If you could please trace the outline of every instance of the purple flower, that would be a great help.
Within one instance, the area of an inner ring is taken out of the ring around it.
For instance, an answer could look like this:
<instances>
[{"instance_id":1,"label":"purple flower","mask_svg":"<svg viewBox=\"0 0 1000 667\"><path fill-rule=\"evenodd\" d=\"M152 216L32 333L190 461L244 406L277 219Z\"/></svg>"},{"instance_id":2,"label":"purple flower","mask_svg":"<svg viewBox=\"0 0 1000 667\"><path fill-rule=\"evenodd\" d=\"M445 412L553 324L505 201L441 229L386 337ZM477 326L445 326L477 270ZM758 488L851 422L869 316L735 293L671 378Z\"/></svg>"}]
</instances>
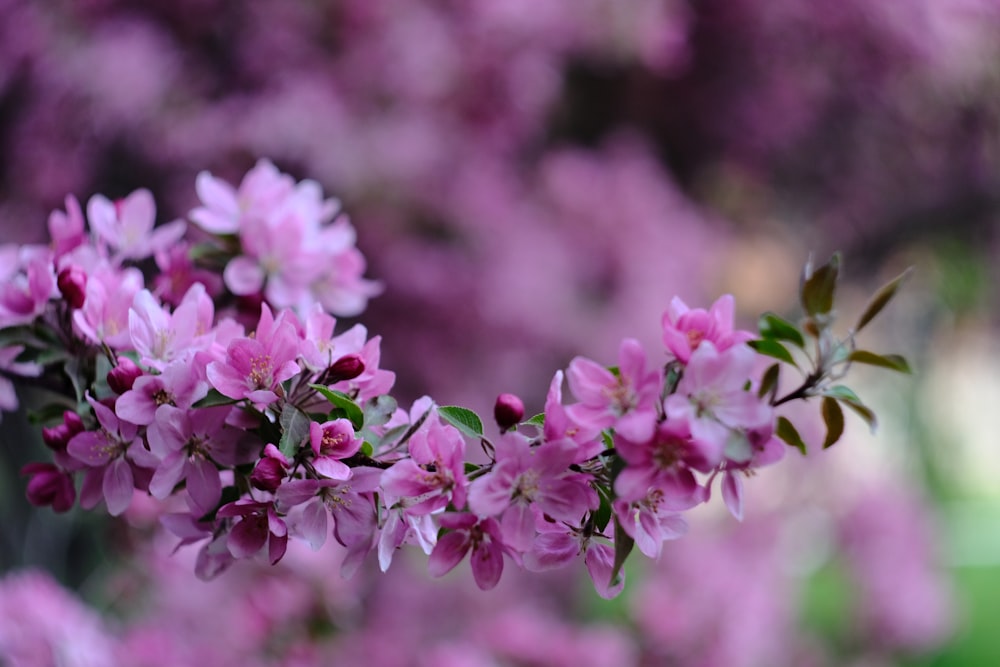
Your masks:
<instances>
[{"instance_id":1,"label":"purple flower","mask_svg":"<svg viewBox=\"0 0 1000 667\"><path fill-rule=\"evenodd\" d=\"M352 423L346 419L338 419L322 423L310 422L310 441L314 456L312 463L313 467L322 475L331 479L344 480L351 476L351 469L339 460L354 455L360 448L363 440L356 436Z\"/></svg>"},{"instance_id":2,"label":"purple flower","mask_svg":"<svg viewBox=\"0 0 1000 667\"><path fill-rule=\"evenodd\" d=\"M493 518L480 519L471 513L452 514L447 512L440 519L440 524L447 532L439 538L429 558L428 565L430 574L435 577L440 577L449 572L471 551L470 561L474 579L481 590L490 590L496 586L502 574L504 546L499 526Z\"/></svg>"},{"instance_id":3,"label":"purple flower","mask_svg":"<svg viewBox=\"0 0 1000 667\"><path fill-rule=\"evenodd\" d=\"M464 469L465 442L460 433L453 427L441 423L435 413L428 416L427 421L409 440L410 457L397 462L382 474L382 487L386 497L386 505L390 507L398 503L408 514L421 515L437 511L451 504L459 508L465 505L467 482Z\"/></svg>"},{"instance_id":4,"label":"purple flower","mask_svg":"<svg viewBox=\"0 0 1000 667\"><path fill-rule=\"evenodd\" d=\"M230 530L226 543L229 551L234 558L241 559L252 557L267 544L268 550L268 559L273 566L284 556L287 546L288 535L286 523L277 515L273 503L258 502L246 499L242 499L223 506L219 509L216 515L218 519L241 517Z\"/></svg>"}]
</instances>

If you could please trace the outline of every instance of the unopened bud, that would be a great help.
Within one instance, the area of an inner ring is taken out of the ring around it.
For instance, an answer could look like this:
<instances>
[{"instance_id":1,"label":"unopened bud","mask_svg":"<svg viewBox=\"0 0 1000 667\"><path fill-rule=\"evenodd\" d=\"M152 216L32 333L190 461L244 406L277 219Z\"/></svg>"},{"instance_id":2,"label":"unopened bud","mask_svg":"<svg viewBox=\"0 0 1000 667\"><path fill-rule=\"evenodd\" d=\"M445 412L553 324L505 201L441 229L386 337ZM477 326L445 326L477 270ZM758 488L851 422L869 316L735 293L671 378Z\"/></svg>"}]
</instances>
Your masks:
<instances>
[{"instance_id":1,"label":"unopened bud","mask_svg":"<svg viewBox=\"0 0 1000 667\"><path fill-rule=\"evenodd\" d=\"M27 464L20 473L31 477L27 484L26 495L30 503L36 506L46 506L51 505L54 511L59 513L68 511L72 507L76 497L75 488L71 476L52 464L42 463Z\"/></svg>"},{"instance_id":2,"label":"unopened bud","mask_svg":"<svg viewBox=\"0 0 1000 667\"><path fill-rule=\"evenodd\" d=\"M117 365L107 374L107 381L110 388L116 393L120 395L128 391L133 387L135 380L141 376L143 372L131 359L125 356L118 357Z\"/></svg>"},{"instance_id":3,"label":"unopened bud","mask_svg":"<svg viewBox=\"0 0 1000 667\"><path fill-rule=\"evenodd\" d=\"M250 482L253 487L263 491L274 492L278 489L285 475L283 464L278 459L265 457L259 460L250 477Z\"/></svg>"},{"instance_id":4,"label":"unopened bud","mask_svg":"<svg viewBox=\"0 0 1000 667\"><path fill-rule=\"evenodd\" d=\"M86 293L87 275L83 270L75 266L68 266L60 271L57 278L57 285L60 292L71 308L78 309L82 307L86 299Z\"/></svg>"},{"instance_id":5,"label":"unopened bud","mask_svg":"<svg viewBox=\"0 0 1000 667\"><path fill-rule=\"evenodd\" d=\"M524 418L524 407L523 403L519 397L512 394L505 393L498 396L494 409L494 416L497 423L501 430L506 431L516 426Z\"/></svg>"},{"instance_id":6,"label":"unopened bud","mask_svg":"<svg viewBox=\"0 0 1000 667\"><path fill-rule=\"evenodd\" d=\"M330 384L346 380L354 379L364 372L365 368L364 360L357 354L349 354L340 358L331 365L327 373L327 377Z\"/></svg>"},{"instance_id":7,"label":"unopened bud","mask_svg":"<svg viewBox=\"0 0 1000 667\"><path fill-rule=\"evenodd\" d=\"M63 423L56 426L42 428L42 437L45 444L54 451L58 452L65 451L70 440L76 435L84 431L85 427L81 417L74 412L65 411L63 417Z\"/></svg>"}]
</instances>

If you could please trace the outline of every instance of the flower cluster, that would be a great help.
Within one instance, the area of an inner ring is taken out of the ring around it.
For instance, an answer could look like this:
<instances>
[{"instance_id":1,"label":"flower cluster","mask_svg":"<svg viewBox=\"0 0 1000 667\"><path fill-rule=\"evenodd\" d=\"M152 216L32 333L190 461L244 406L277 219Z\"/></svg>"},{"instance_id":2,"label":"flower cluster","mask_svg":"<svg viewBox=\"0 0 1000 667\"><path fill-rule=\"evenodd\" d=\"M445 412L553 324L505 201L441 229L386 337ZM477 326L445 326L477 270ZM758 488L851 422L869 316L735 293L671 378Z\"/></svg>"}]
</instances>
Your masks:
<instances>
[{"instance_id":1,"label":"flower cluster","mask_svg":"<svg viewBox=\"0 0 1000 667\"><path fill-rule=\"evenodd\" d=\"M676 298L662 318L664 348L652 361L637 340L624 339L612 368L579 356L552 378L543 412L525 421L524 404L514 395L498 397L495 414L500 436L490 439L475 412L422 397L405 410L390 395L396 375L380 367L380 341L359 324L338 333L336 315L356 315L380 287L362 276L365 265L349 222L313 181L297 182L262 160L236 188L203 172L196 181L201 204L188 215L206 241L189 247L184 220L156 227L153 197L142 189L115 203L96 194L83 210L72 196L49 220L51 246L2 249L11 259L0 297L0 359L6 372L36 377L65 398L43 409L40 419L54 418L42 434L54 461L27 465L29 500L61 511L101 504L116 517L127 510L138 492L164 502L163 524L185 544L201 543L195 572L209 579L239 560L261 556L273 564L283 559L290 537L320 548L331 535L347 551L341 569L349 575L371 554L385 571L398 548L413 543L427 554L432 575L445 575L468 555L474 579L482 590L496 586L507 563L538 572L583 560L600 595L612 597L624 586L622 566L634 547L651 559L659 556L663 542L685 534L683 512L708 500L717 478L726 507L739 519L743 512L742 477L782 457L785 442L804 449L800 435L774 408L793 399L821 395L829 447L844 428L841 403L872 420L871 413L847 387L830 384L852 361L905 369L903 359L854 349L854 331L842 342L829 332L839 259L803 275L801 328L771 314L762 317L759 335L734 328L734 299L725 295L707 310L691 308ZM757 362L767 355L789 365L812 364L798 389L778 397L779 363L759 374ZM878 293L854 329L859 330L892 298L898 279ZM162 271L150 290L135 263L152 256ZM258 309L247 327L248 308Z\"/></svg>"}]
</instances>

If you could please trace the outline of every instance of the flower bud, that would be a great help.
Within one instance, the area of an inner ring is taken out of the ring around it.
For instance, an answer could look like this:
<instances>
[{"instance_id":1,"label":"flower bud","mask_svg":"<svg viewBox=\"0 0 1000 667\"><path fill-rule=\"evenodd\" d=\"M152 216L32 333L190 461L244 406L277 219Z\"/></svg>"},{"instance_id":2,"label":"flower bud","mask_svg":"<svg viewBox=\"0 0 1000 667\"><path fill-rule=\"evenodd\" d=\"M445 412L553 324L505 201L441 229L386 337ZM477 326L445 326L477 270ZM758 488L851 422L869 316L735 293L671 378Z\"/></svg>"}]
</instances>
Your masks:
<instances>
[{"instance_id":1,"label":"flower bud","mask_svg":"<svg viewBox=\"0 0 1000 667\"><path fill-rule=\"evenodd\" d=\"M65 451L70 440L76 435L84 431L85 427L83 422L79 415L71 411L65 411L63 417L63 423L52 427L42 427L42 437L45 444L54 451L59 452Z\"/></svg>"},{"instance_id":2,"label":"flower bud","mask_svg":"<svg viewBox=\"0 0 1000 667\"><path fill-rule=\"evenodd\" d=\"M62 471L56 465L45 463L33 463L25 466L21 469L21 474L31 476L26 489L26 495L29 501L36 506L44 506L51 505L55 512L66 512L72 507L75 500L75 489L71 475Z\"/></svg>"},{"instance_id":3,"label":"flower bud","mask_svg":"<svg viewBox=\"0 0 1000 667\"><path fill-rule=\"evenodd\" d=\"M283 464L278 459L272 458L263 458L259 460L250 477L250 482L253 487L263 491L274 492L278 489L285 475Z\"/></svg>"},{"instance_id":4,"label":"flower bud","mask_svg":"<svg viewBox=\"0 0 1000 667\"><path fill-rule=\"evenodd\" d=\"M328 371L327 377L330 384L346 380L354 379L364 372L365 368L364 360L357 354L349 354L342 357L332 364Z\"/></svg>"},{"instance_id":5,"label":"flower bud","mask_svg":"<svg viewBox=\"0 0 1000 667\"><path fill-rule=\"evenodd\" d=\"M86 293L87 275L83 270L76 266L68 266L60 271L57 278L57 285L60 292L71 308L78 309L83 306L86 298Z\"/></svg>"},{"instance_id":6,"label":"flower bud","mask_svg":"<svg viewBox=\"0 0 1000 667\"><path fill-rule=\"evenodd\" d=\"M125 356L118 357L118 363L107 375L107 381L110 388L116 393L120 395L131 389L136 379L142 376L143 372L131 359Z\"/></svg>"},{"instance_id":7,"label":"flower bud","mask_svg":"<svg viewBox=\"0 0 1000 667\"><path fill-rule=\"evenodd\" d=\"M498 396L494 409L494 417L501 430L506 431L515 427L524 418L524 405L520 398L512 394L505 393Z\"/></svg>"}]
</instances>

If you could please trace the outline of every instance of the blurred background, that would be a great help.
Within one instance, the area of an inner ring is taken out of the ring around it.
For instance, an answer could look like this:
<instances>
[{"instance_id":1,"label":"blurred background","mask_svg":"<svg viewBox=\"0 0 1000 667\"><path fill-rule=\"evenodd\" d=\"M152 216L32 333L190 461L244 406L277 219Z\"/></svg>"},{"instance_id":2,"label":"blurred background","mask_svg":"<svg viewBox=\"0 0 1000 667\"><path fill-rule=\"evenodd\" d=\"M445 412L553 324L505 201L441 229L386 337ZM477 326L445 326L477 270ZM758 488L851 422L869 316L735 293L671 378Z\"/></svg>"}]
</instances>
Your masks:
<instances>
[{"instance_id":1,"label":"blurred background","mask_svg":"<svg viewBox=\"0 0 1000 667\"><path fill-rule=\"evenodd\" d=\"M235 183L262 156L299 178L315 178L349 210L372 276L387 287L359 320L383 339L382 365L397 372L400 402L424 394L486 412L499 392L519 393L532 414L540 410L550 375L578 353L611 364L622 336L635 336L656 351L660 317L672 295L705 307L725 291L735 294L744 329L765 309L794 318L798 271L811 252L821 261L838 248L845 256L841 309L850 322L873 289L911 265L917 269L897 300L866 333L866 348L907 355L917 372L913 378L861 373L852 385L881 416L877 435L852 422L844 441L824 453L819 426L802 428L814 450L805 458L790 450L785 462L750 481L747 517L741 525L712 507L697 512L690 536L667 545L660 563L634 563L624 596L610 603L595 598L582 567L538 578L509 572L493 594L475 591L465 565L442 581L429 581L421 558L341 581L335 551L292 551L278 569L241 564L210 585L193 579L190 554L157 533L153 508L137 507L116 524L95 513L36 511L25 503L21 465L45 458L39 437L23 413L3 414L0 436L0 628L0 652L15 631L64 649L64 665L262 665L363 664L383 666L715 665L1000 665L994 626L1000 610L1000 421L1000 294L1000 0L811 1L805 0L512 0L168 1L0 0L0 243L46 242L45 218L67 195L120 197L141 186L154 191L160 223L181 217L195 204L194 178L204 168Z\"/></svg>"}]
</instances>

